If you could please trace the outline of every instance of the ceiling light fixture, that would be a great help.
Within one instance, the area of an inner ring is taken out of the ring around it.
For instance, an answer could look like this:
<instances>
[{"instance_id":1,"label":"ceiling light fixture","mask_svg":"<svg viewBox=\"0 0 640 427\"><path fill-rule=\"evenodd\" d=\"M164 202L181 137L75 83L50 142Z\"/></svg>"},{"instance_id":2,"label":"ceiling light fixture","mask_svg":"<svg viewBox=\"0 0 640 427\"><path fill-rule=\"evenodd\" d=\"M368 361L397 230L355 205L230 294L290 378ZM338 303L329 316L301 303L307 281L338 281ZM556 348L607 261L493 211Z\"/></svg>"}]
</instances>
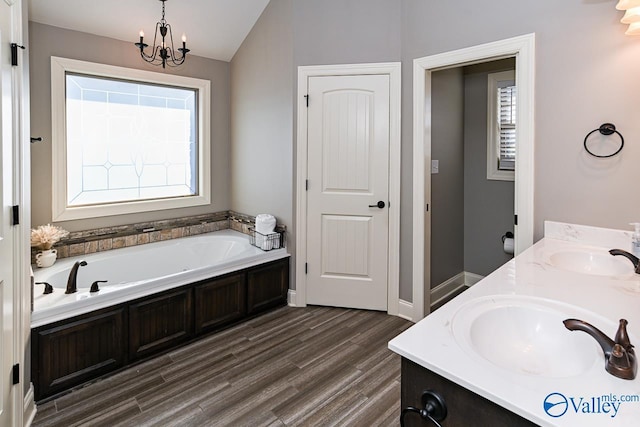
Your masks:
<instances>
[{"instance_id":1,"label":"ceiling light fixture","mask_svg":"<svg viewBox=\"0 0 640 427\"><path fill-rule=\"evenodd\" d=\"M625 11L625 14L621 20L621 23L625 24L629 24L629 27L625 33L627 35L640 35L640 0L619 0L616 6L616 9Z\"/></svg>"},{"instance_id":2,"label":"ceiling light fixture","mask_svg":"<svg viewBox=\"0 0 640 427\"><path fill-rule=\"evenodd\" d=\"M185 61L186 55L190 50L186 48L186 36L182 34L182 47L177 49L182 55L176 58L171 26L165 21L165 4L166 0L158 0L162 2L162 16L161 20L157 22L154 38L153 46L149 55L144 50L149 46L143 42L144 34L143 30L140 31L140 41L134 44L140 49L141 56L145 61L155 65L161 65L164 69L167 65L172 67L181 65ZM158 38L158 33L160 33L161 43L157 44ZM168 34L169 45L164 42Z\"/></svg>"}]
</instances>

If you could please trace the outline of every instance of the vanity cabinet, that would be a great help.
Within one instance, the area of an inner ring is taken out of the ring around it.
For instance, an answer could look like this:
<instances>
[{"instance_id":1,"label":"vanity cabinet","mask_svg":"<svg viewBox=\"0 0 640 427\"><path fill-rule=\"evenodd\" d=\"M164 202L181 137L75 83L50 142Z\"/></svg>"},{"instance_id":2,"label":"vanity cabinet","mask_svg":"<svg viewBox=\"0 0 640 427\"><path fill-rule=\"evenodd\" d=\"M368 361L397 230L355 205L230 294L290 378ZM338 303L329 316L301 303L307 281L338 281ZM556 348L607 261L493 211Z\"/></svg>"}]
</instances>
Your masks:
<instances>
[{"instance_id":1,"label":"vanity cabinet","mask_svg":"<svg viewBox=\"0 0 640 427\"><path fill-rule=\"evenodd\" d=\"M467 427L471 425L480 427L484 426L491 427L533 427L537 425L502 407L431 371L403 357L401 364L401 408L411 406L422 408L421 396L424 390L432 390L442 395L447 407L447 417L440 423L444 427ZM420 427L429 425L428 421L423 421L418 414L410 413L405 416L405 427Z\"/></svg>"},{"instance_id":2,"label":"vanity cabinet","mask_svg":"<svg viewBox=\"0 0 640 427\"><path fill-rule=\"evenodd\" d=\"M287 304L289 258L284 258L244 270L186 285L170 290L32 329L32 375L35 391L35 400L39 401L114 371L149 358L196 339L204 334L222 329L268 309Z\"/></svg>"},{"instance_id":3,"label":"vanity cabinet","mask_svg":"<svg viewBox=\"0 0 640 427\"><path fill-rule=\"evenodd\" d=\"M162 294L156 297L142 300L129 304L129 360L136 360L174 346L192 337L193 331L192 289L189 288Z\"/></svg>"},{"instance_id":4,"label":"vanity cabinet","mask_svg":"<svg viewBox=\"0 0 640 427\"><path fill-rule=\"evenodd\" d=\"M32 381L38 385L37 392L39 396L51 395L124 366L126 359L126 352L124 346L126 331L126 312L123 305L101 310L42 327L32 331Z\"/></svg>"}]
</instances>

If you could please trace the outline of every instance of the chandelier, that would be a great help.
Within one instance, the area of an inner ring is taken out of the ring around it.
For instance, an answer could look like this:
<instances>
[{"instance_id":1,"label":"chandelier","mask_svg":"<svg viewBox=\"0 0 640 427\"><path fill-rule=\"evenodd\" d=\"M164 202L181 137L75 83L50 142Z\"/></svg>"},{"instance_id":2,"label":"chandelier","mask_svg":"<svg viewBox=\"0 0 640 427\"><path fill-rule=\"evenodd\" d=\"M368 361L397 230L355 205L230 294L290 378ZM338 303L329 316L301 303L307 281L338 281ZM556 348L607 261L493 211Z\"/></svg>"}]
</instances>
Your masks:
<instances>
[{"instance_id":1,"label":"chandelier","mask_svg":"<svg viewBox=\"0 0 640 427\"><path fill-rule=\"evenodd\" d=\"M158 0L162 2L162 18L157 23L154 37L153 46L148 54L145 50L148 46L143 40L145 33L141 30L139 34L140 36L139 42L134 44L140 49L141 56L145 61L155 65L161 65L165 69L167 65L172 67L181 65L185 61L186 55L190 50L186 48L186 37L183 33L182 40L182 47L177 49L174 48L173 36L171 26L165 21L165 4L166 0ZM176 57L176 50L182 55ZM158 33L160 34L161 42L159 41ZM165 38L169 39L166 42Z\"/></svg>"}]
</instances>

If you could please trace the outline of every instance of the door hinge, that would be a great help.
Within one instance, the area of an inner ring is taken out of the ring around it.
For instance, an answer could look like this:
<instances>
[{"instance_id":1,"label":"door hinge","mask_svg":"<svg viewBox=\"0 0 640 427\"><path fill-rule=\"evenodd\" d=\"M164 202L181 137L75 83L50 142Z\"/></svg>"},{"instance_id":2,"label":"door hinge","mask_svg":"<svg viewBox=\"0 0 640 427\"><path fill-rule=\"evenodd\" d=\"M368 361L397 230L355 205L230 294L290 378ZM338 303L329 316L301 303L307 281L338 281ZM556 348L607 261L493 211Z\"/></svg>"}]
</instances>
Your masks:
<instances>
[{"instance_id":1,"label":"door hinge","mask_svg":"<svg viewBox=\"0 0 640 427\"><path fill-rule=\"evenodd\" d=\"M12 205L12 221L11 225L15 225L14 226L19 224L19 207L18 205L14 205L13 207Z\"/></svg>"},{"instance_id":2,"label":"door hinge","mask_svg":"<svg viewBox=\"0 0 640 427\"><path fill-rule=\"evenodd\" d=\"M17 43L11 43L11 65L13 66L17 66L18 64L18 48L25 50L25 46L18 45Z\"/></svg>"},{"instance_id":3,"label":"door hinge","mask_svg":"<svg viewBox=\"0 0 640 427\"><path fill-rule=\"evenodd\" d=\"M308 263L305 263L305 274L308 274Z\"/></svg>"},{"instance_id":4,"label":"door hinge","mask_svg":"<svg viewBox=\"0 0 640 427\"><path fill-rule=\"evenodd\" d=\"M304 96L306 99L306 107L309 107L309 95L307 94L308 95L304 95Z\"/></svg>"},{"instance_id":5,"label":"door hinge","mask_svg":"<svg viewBox=\"0 0 640 427\"><path fill-rule=\"evenodd\" d=\"M305 190L308 191L309 187L309 182L308 178L305 182Z\"/></svg>"},{"instance_id":6,"label":"door hinge","mask_svg":"<svg viewBox=\"0 0 640 427\"><path fill-rule=\"evenodd\" d=\"M12 370L12 381L13 385L15 385L19 383L19 364L14 364Z\"/></svg>"},{"instance_id":7,"label":"door hinge","mask_svg":"<svg viewBox=\"0 0 640 427\"><path fill-rule=\"evenodd\" d=\"M518 225L518 215L516 215L518 214L514 215L514 225Z\"/></svg>"}]
</instances>

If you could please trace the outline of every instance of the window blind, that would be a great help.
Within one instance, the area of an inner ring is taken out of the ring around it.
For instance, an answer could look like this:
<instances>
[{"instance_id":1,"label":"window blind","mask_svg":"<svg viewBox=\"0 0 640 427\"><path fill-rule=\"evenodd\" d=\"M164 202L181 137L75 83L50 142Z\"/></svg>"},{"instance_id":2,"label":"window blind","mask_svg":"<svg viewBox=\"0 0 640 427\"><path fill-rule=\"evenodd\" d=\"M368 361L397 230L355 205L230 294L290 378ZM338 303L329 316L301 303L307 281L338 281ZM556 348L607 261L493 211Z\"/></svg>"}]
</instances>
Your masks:
<instances>
[{"instance_id":1,"label":"window blind","mask_svg":"<svg viewBox=\"0 0 640 427\"><path fill-rule=\"evenodd\" d=\"M516 142L516 86L499 87L498 89L499 145L499 170L515 170Z\"/></svg>"}]
</instances>

